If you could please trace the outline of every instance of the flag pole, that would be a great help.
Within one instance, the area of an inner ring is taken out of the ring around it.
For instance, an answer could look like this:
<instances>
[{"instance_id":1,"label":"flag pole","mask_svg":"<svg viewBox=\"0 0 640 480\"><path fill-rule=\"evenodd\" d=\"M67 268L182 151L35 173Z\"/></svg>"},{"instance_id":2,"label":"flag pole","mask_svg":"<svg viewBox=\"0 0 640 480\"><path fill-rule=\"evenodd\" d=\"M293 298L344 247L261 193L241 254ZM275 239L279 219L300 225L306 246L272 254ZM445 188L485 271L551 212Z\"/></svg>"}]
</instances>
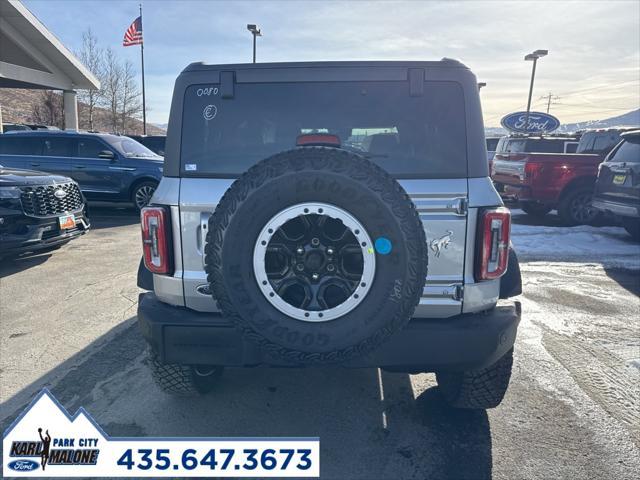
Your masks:
<instances>
[{"instance_id":1,"label":"flag pole","mask_svg":"<svg viewBox=\"0 0 640 480\"><path fill-rule=\"evenodd\" d=\"M145 84L144 61L144 30L142 26L142 3L139 4L140 14L140 21L142 33L142 42L140 43L141 49L142 83L142 98L143 120L143 135L146 135L146 113L145 90Z\"/></svg>"}]
</instances>

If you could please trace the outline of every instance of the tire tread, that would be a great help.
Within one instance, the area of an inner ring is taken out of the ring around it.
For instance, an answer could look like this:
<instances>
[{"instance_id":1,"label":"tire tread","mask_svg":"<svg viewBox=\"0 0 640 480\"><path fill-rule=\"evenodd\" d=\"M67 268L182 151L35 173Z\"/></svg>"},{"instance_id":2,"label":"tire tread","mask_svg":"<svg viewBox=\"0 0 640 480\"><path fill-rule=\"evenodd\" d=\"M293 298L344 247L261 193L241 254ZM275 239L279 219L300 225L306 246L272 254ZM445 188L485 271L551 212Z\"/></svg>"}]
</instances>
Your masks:
<instances>
[{"instance_id":1,"label":"tire tread","mask_svg":"<svg viewBox=\"0 0 640 480\"><path fill-rule=\"evenodd\" d=\"M178 364L162 364L154 353L150 352L149 357L150 367L153 379L160 388L167 393L179 396L192 396L206 393L211 390L211 385L219 378L220 374L214 374L215 376L207 384L197 382L193 370L191 366Z\"/></svg>"},{"instance_id":2,"label":"tire tread","mask_svg":"<svg viewBox=\"0 0 640 480\"><path fill-rule=\"evenodd\" d=\"M494 408L500 404L508 387L511 375L513 362L513 348L493 365L479 370L456 373L440 372L436 374L438 384L448 404L456 408L467 409L483 409Z\"/></svg>"}]
</instances>

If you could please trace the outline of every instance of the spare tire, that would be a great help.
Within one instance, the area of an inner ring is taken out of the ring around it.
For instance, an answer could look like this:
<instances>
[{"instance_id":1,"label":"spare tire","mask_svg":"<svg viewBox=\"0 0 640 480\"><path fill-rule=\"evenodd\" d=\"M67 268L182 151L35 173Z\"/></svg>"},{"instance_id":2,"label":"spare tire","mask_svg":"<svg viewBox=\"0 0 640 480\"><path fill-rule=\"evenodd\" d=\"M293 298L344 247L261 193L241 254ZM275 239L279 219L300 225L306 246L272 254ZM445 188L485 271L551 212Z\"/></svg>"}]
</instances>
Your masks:
<instances>
[{"instance_id":1,"label":"spare tire","mask_svg":"<svg viewBox=\"0 0 640 480\"><path fill-rule=\"evenodd\" d=\"M340 149L320 147L305 147L277 154L255 165L232 184L223 197L209 221L205 267L213 296L225 316L232 320L245 336L270 355L293 364L341 363L370 352L409 321L422 294L427 270L427 248L423 226L413 203L395 179L367 159Z\"/></svg>"}]
</instances>

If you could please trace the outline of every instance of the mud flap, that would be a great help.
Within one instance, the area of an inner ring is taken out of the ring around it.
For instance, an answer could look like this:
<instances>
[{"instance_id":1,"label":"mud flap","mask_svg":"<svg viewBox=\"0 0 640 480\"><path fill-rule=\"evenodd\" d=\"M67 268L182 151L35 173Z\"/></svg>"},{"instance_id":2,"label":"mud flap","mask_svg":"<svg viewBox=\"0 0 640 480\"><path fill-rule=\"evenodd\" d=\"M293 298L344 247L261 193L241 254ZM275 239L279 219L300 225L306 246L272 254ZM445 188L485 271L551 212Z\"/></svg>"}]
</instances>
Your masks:
<instances>
[{"instance_id":1,"label":"mud flap","mask_svg":"<svg viewBox=\"0 0 640 480\"><path fill-rule=\"evenodd\" d=\"M138 269L137 276L137 286L145 290L153 291L154 287L153 282L153 276L151 272L147 269L144 263L144 259L141 258Z\"/></svg>"},{"instance_id":2,"label":"mud flap","mask_svg":"<svg viewBox=\"0 0 640 480\"><path fill-rule=\"evenodd\" d=\"M518 259L514 250L510 246L509 251L508 265L507 272L500 278L500 289L499 298L504 299L516 296L522 294L522 282Z\"/></svg>"}]
</instances>

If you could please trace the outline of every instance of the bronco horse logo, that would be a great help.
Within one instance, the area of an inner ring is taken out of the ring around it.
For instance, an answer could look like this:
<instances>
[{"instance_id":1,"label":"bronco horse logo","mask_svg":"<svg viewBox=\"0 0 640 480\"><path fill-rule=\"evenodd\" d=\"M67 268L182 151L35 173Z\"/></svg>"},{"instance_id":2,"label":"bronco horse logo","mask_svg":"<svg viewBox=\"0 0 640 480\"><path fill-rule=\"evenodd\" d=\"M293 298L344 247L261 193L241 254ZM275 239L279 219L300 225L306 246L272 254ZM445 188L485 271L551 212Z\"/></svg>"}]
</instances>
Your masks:
<instances>
[{"instance_id":1,"label":"bronco horse logo","mask_svg":"<svg viewBox=\"0 0 640 480\"><path fill-rule=\"evenodd\" d=\"M442 250L447 249L450 243L453 232L451 230L447 230L445 234L441 237L437 239L432 240L430 244L430 248L435 253L435 257L438 258Z\"/></svg>"}]
</instances>

